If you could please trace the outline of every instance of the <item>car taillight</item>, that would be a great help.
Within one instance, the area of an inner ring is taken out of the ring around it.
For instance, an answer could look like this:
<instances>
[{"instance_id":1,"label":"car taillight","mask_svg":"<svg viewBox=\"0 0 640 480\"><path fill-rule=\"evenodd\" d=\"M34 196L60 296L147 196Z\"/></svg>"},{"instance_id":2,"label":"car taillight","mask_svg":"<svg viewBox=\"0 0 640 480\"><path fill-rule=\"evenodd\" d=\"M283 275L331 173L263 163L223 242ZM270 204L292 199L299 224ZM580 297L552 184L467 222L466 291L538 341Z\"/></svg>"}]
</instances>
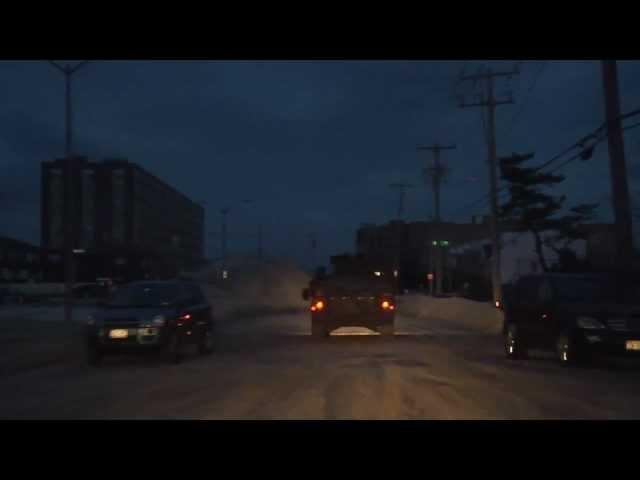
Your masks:
<instances>
[{"instance_id":1,"label":"car taillight","mask_svg":"<svg viewBox=\"0 0 640 480\"><path fill-rule=\"evenodd\" d=\"M190 321L192 317L191 314L184 314L180 316L179 315L177 325L180 326L181 326L185 323Z\"/></svg>"},{"instance_id":2,"label":"car taillight","mask_svg":"<svg viewBox=\"0 0 640 480\"><path fill-rule=\"evenodd\" d=\"M395 307L391 302L387 300L383 300L381 304L381 308L384 310L394 310L395 308Z\"/></svg>"},{"instance_id":3,"label":"car taillight","mask_svg":"<svg viewBox=\"0 0 640 480\"><path fill-rule=\"evenodd\" d=\"M325 305L323 301L319 300L315 302L310 306L311 311L320 311L324 309Z\"/></svg>"}]
</instances>

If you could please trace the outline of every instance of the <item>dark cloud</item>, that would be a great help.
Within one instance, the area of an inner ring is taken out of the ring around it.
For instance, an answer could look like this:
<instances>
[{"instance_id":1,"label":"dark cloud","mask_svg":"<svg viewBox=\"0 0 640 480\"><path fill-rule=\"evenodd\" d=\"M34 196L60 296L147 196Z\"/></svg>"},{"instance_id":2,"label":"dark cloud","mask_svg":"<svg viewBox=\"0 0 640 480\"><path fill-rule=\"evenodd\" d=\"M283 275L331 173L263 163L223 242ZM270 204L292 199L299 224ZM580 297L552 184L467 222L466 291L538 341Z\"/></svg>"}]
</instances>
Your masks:
<instances>
[{"instance_id":1,"label":"dark cloud","mask_svg":"<svg viewBox=\"0 0 640 480\"><path fill-rule=\"evenodd\" d=\"M137 162L197 200L207 202L209 229L217 230L221 205L235 205L229 220L233 249L254 249L256 223L264 223L266 243L273 252L303 258L308 252L307 232L317 231L321 256L353 247L353 232L360 222L385 222L395 213L396 196L387 183L407 180L418 186L407 194L407 219L427 219L431 211L431 197L420 175L429 157L416 151L416 145L437 142L457 143L458 148L442 157L452 168L450 183L443 190L443 214L460 222L487 207L462 208L486 193L486 149L479 110L456 108L454 82L463 64L469 73L483 63L499 68L512 66L514 62L368 62L344 61L318 62L251 62L132 61L90 63L74 79L74 121L77 150L94 157L121 156ZM1 62L0 67L0 166L3 170L0 185L4 205L13 205L12 218L4 211L0 221L15 223L16 236L39 236L32 227L20 226L15 212L22 211L30 219L36 218L39 193L39 162L63 153L63 77L44 62ZM549 62L539 74L541 62L522 62L521 75L497 85L499 95L511 89L518 103L527 98L521 114L512 122L519 105L497 108L498 152L533 151L542 163L603 122L603 105L599 62L574 62ZM563 188L574 203L609 193L606 145L589 162L570 165ZM623 110L635 109L640 101L639 62L620 62L620 76ZM629 177L638 179L636 136L628 134ZM244 197L259 200L249 207L238 207ZM461 89L468 94L475 92L471 84ZM535 88L528 92L535 77Z\"/></svg>"}]
</instances>

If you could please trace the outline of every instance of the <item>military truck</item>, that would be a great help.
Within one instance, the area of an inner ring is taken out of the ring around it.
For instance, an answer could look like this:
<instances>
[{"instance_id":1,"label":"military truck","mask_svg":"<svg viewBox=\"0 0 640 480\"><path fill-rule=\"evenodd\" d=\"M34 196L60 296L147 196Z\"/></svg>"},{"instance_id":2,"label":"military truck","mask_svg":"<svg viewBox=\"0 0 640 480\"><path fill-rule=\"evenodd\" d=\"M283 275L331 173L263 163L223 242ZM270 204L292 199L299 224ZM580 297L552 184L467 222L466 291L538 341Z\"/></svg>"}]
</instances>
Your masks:
<instances>
[{"instance_id":1,"label":"military truck","mask_svg":"<svg viewBox=\"0 0 640 480\"><path fill-rule=\"evenodd\" d=\"M342 255L331 257L332 271L328 276L324 269L318 269L308 288L303 290L303 299L309 303L312 336L327 337L334 330L343 327L365 327L384 335L394 335L395 331L394 324L396 308L396 284L393 270L379 268L361 256Z\"/></svg>"}]
</instances>

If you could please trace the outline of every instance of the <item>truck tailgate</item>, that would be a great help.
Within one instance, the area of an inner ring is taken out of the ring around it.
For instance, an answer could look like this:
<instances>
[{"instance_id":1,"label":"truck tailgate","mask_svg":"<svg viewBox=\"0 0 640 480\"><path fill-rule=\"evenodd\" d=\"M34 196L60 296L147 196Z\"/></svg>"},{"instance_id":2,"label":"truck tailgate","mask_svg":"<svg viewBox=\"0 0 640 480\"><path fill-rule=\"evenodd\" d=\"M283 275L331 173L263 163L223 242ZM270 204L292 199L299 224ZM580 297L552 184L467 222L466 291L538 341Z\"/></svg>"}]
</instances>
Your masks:
<instances>
[{"instance_id":1,"label":"truck tailgate","mask_svg":"<svg viewBox=\"0 0 640 480\"><path fill-rule=\"evenodd\" d=\"M327 311L337 315L346 316L378 313L378 298L374 296L340 296L338 297L328 297Z\"/></svg>"}]
</instances>

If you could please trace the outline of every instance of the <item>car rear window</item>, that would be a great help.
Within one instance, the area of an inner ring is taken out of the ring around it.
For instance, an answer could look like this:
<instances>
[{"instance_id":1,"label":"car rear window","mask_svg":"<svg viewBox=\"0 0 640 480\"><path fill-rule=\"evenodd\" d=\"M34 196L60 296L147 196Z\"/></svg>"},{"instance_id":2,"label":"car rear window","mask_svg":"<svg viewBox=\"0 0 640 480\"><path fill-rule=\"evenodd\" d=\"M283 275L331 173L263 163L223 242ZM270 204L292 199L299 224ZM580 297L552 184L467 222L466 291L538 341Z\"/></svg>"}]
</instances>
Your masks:
<instances>
[{"instance_id":1,"label":"car rear window","mask_svg":"<svg viewBox=\"0 0 640 480\"><path fill-rule=\"evenodd\" d=\"M597 278L578 277L574 278L554 279L554 287L556 294L558 300L562 302L580 302L599 303L616 302L619 298L619 292L616 287L616 283L607 278Z\"/></svg>"},{"instance_id":2,"label":"car rear window","mask_svg":"<svg viewBox=\"0 0 640 480\"><path fill-rule=\"evenodd\" d=\"M167 306L184 296L184 290L177 284L134 284L125 286L116 291L109 303L109 306L120 307L146 307Z\"/></svg>"}]
</instances>

